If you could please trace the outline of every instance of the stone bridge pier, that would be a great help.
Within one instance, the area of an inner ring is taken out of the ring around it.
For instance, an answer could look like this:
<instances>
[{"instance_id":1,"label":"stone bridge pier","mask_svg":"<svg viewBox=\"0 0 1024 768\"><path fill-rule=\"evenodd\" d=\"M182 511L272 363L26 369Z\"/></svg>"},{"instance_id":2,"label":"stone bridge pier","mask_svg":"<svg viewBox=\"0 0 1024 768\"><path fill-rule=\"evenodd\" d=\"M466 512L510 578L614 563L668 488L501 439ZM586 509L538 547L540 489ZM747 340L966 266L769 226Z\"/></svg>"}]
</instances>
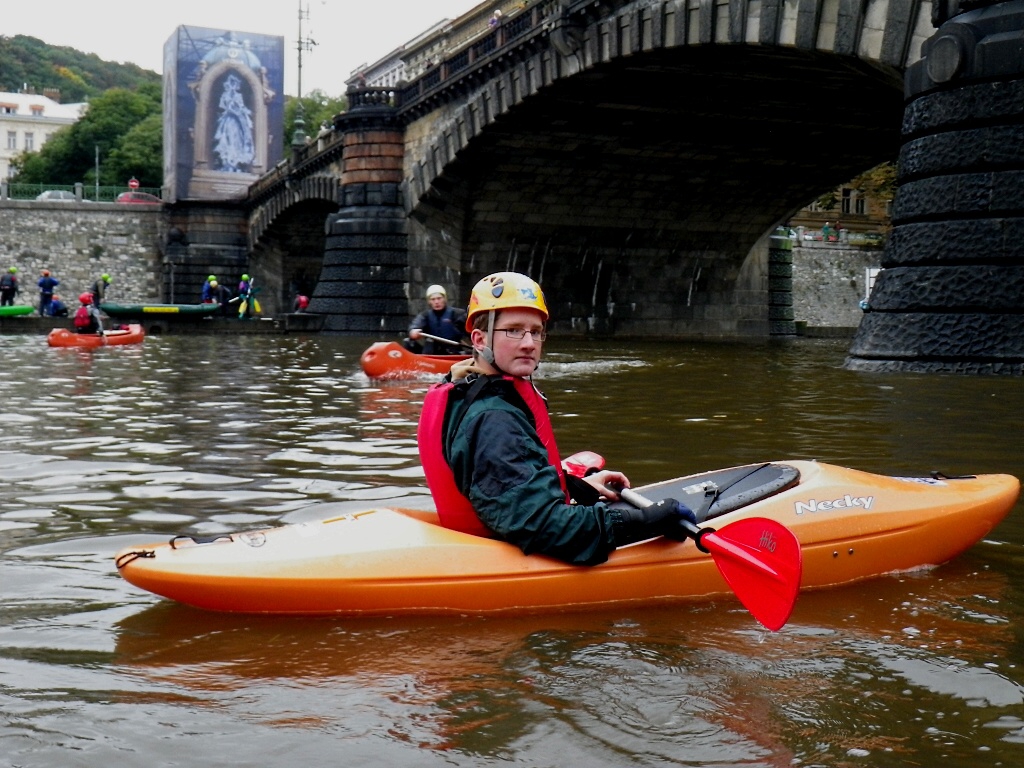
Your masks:
<instances>
[{"instance_id":1,"label":"stone bridge pier","mask_svg":"<svg viewBox=\"0 0 1024 768\"><path fill-rule=\"evenodd\" d=\"M905 88L907 100L899 165L899 186L893 212L894 227L868 307L851 346L848 369L1024 374L1024 1L1016 0L959 13L946 21L923 46L921 59L908 70Z\"/></svg>"},{"instance_id":2,"label":"stone bridge pier","mask_svg":"<svg viewBox=\"0 0 1024 768\"><path fill-rule=\"evenodd\" d=\"M335 130L343 134L342 163L339 197L340 209L327 219L323 266L308 311L325 315L323 330L328 332L358 334L397 333L405 329L409 315L406 214L402 201L404 133L389 97L378 92L379 100L349 93L351 110L335 117Z\"/></svg>"}]
</instances>

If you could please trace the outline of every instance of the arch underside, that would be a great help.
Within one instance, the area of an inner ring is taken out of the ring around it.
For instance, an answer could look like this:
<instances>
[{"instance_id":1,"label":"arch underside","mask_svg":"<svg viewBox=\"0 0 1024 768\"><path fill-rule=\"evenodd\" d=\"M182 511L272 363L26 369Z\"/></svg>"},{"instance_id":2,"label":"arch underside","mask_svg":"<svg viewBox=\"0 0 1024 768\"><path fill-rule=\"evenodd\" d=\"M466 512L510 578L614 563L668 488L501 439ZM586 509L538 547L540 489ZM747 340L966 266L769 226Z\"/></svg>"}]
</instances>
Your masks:
<instances>
[{"instance_id":1,"label":"arch underside","mask_svg":"<svg viewBox=\"0 0 1024 768\"><path fill-rule=\"evenodd\" d=\"M451 151L451 139L438 130L431 157L451 157L412 206L412 228L428 246L410 258L429 281L432 262L459 262L464 293L476 278L495 269L518 268L542 279L553 305L555 324L584 322L618 332L724 334L760 331L765 274L752 263L764 249L755 248L770 230L821 194L897 154L903 108L901 73L852 57L786 47L709 45L657 50L612 60L551 82L488 121L463 109L461 125L481 125L458 151ZM444 242L433 243L430 233L451 232L447 255Z\"/></svg>"},{"instance_id":2,"label":"arch underside","mask_svg":"<svg viewBox=\"0 0 1024 768\"><path fill-rule=\"evenodd\" d=\"M324 221L339 208L336 203L317 197L303 200L276 212L276 216L261 229L259 239L251 244L250 270L257 279L261 290L259 296L264 315L271 316L291 312L296 292L300 291L309 296L313 295L322 270L325 250L325 238Z\"/></svg>"}]
</instances>

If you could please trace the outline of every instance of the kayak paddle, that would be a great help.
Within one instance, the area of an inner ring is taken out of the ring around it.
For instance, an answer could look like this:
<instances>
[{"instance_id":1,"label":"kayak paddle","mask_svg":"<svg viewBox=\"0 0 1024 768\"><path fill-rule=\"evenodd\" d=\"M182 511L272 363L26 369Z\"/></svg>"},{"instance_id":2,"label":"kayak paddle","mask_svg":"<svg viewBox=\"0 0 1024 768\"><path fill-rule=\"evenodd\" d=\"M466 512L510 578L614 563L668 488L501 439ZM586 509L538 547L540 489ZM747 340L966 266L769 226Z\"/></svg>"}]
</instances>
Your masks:
<instances>
[{"instance_id":1,"label":"kayak paddle","mask_svg":"<svg viewBox=\"0 0 1024 768\"><path fill-rule=\"evenodd\" d=\"M799 542L790 530L775 520L754 517L735 521L718 530L708 527L701 528L682 517L679 522L688 537L693 539L700 550L711 555L720 573L740 601L761 625L772 631L779 631L791 616L799 589L802 572L802 553ZM617 491L624 502L641 509L655 503L626 487Z\"/></svg>"},{"instance_id":2,"label":"kayak paddle","mask_svg":"<svg viewBox=\"0 0 1024 768\"><path fill-rule=\"evenodd\" d=\"M420 334L423 337L433 341L443 343L448 345L468 348L472 345L465 344L464 342L455 341L434 335L421 331Z\"/></svg>"}]
</instances>

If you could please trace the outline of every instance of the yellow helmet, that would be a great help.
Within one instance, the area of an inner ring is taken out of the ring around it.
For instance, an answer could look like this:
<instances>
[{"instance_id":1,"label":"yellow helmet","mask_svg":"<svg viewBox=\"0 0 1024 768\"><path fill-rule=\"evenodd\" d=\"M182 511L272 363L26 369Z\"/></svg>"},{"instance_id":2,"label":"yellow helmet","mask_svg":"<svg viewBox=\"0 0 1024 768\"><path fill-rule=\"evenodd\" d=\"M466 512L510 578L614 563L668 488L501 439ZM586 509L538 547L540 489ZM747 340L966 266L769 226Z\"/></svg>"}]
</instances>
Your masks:
<instances>
[{"instance_id":1,"label":"yellow helmet","mask_svg":"<svg viewBox=\"0 0 1024 768\"><path fill-rule=\"evenodd\" d=\"M523 274L512 272L498 272L481 279L473 288L470 299L466 325L466 331L472 331L474 318L484 312L514 308L534 309L541 313L546 323L549 316L542 289L535 281Z\"/></svg>"}]
</instances>

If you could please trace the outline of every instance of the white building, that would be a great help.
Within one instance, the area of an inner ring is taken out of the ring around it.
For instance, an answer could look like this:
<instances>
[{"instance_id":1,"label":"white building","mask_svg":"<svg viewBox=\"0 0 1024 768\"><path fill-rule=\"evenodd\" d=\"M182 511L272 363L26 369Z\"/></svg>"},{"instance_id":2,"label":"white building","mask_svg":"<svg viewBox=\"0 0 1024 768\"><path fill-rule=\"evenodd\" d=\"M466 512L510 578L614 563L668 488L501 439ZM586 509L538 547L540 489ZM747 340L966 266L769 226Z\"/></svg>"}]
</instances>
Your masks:
<instances>
[{"instance_id":1,"label":"white building","mask_svg":"<svg viewBox=\"0 0 1024 768\"><path fill-rule=\"evenodd\" d=\"M87 103L62 104L43 94L0 92L0 179L10 178L14 173L10 162L24 151L38 151L58 129L76 122L84 114Z\"/></svg>"}]
</instances>

